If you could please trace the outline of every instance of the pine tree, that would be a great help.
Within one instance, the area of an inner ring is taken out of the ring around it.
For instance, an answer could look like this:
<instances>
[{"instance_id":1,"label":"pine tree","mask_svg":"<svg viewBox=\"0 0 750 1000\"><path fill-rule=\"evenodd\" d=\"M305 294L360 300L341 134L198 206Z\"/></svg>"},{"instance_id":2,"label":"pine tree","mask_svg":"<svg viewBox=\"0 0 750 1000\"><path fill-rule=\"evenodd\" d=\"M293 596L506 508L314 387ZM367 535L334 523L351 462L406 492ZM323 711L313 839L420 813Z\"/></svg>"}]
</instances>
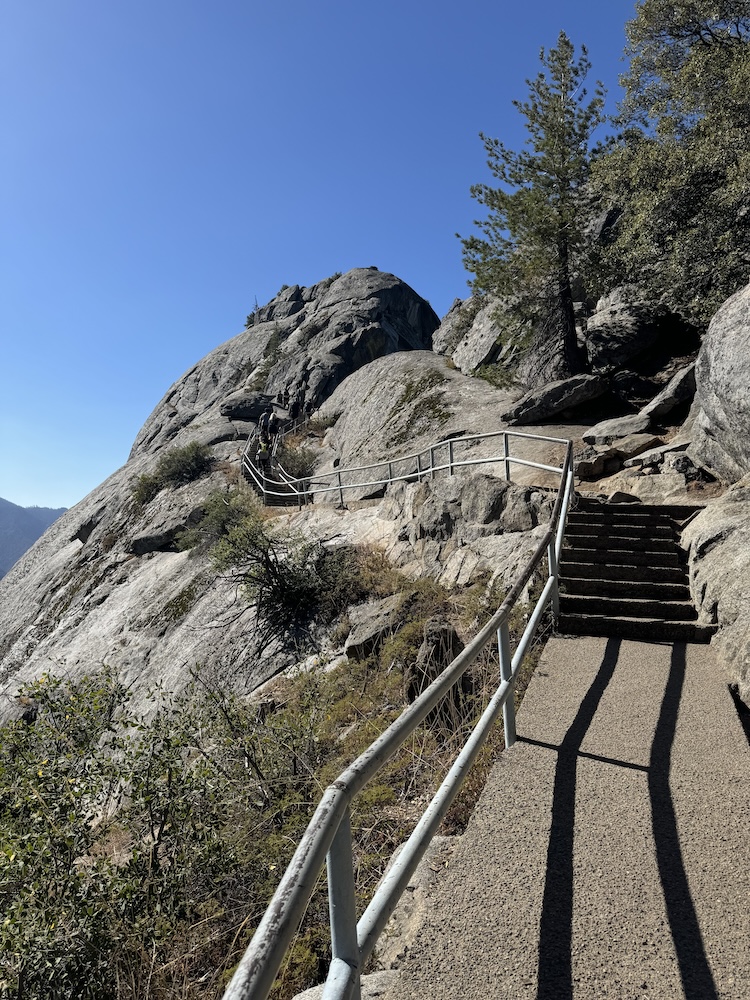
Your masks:
<instances>
[{"instance_id":1,"label":"pine tree","mask_svg":"<svg viewBox=\"0 0 750 1000\"><path fill-rule=\"evenodd\" d=\"M571 283L585 256L587 211L586 187L592 155L592 135L605 120L603 87L597 82L593 97L587 102L583 83L591 67L585 46L577 59L572 42L561 31L556 47L540 54L543 69L534 80L527 80L528 100L512 102L525 118L529 137L523 150L514 153L500 141L480 133L488 158L488 165L501 187L479 184L472 186L471 195L490 210L487 219L475 222L483 235L462 239L464 264L474 275L473 292L512 296L517 308L541 317L551 336L559 336L563 347L565 368L571 374L583 368L577 347Z\"/></svg>"}]
</instances>

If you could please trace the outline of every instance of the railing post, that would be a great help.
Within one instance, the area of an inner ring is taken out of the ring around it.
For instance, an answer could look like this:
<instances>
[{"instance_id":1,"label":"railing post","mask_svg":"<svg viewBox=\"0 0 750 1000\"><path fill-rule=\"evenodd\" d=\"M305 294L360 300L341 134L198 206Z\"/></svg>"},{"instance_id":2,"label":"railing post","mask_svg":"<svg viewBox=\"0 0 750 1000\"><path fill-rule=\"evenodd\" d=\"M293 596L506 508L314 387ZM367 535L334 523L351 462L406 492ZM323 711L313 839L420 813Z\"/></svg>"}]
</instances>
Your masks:
<instances>
[{"instance_id":1,"label":"railing post","mask_svg":"<svg viewBox=\"0 0 750 1000\"><path fill-rule=\"evenodd\" d=\"M354 972L354 986L349 996L354 1000L360 1000L360 978L359 974L360 956L357 938L357 923L351 837L350 809L347 807L330 848L327 859L327 866L329 897L329 906L333 960L345 963Z\"/></svg>"},{"instance_id":2,"label":"railing post","mask_svg":"<svg viewBox=\"0 0 750 1000\"><path fill-rule=\"evenodd\" d=\"M508 434L504 432L503 435L503 447L505 470L505 477L506 481L511 481L509 454L509 438Z\"/></svg>"},{"instance_id":3,"label":"railing post","mask_svg":"<svg viewBox=\"0 0 750 1000\"><path fill-rule=\"evenodd\" d=\"M430 465L430 478L433 479L435 478L435 473L434 468L435 464L434 455L434 448L430 447L429 451Z\"/></svg>"},{"instance_id":4,"label":"railing post","mask_svg":"<svg viewBox=\"0 0 750 1000\"><path fill-rule=\"evenodd\" d=\"M449 451L448 459L449 473L450 476L454 475L454 471L453 466L454 456L453 439L448 441Z\"/></svg>"},{"instance_id":5,"label":"railing post","mask_svg":"<svg viewBox=\"0 0 750 1000\"><path fill-rule=\"evenodd\" d=\"M393 477L392 462L388 461L388 476L389 484L393 482Z\"/></svg>"},{"instance_id":6,"label":"railing post","mask_svg":"<svg viewBox=\"0 0 750 1000\"><path fill-rule=\"evenodd\" d=\"M512 661L509 631L507 621L503 621L497 633L501 681L513 682ZM514 690L511 690L503 706L503 719L506 748L512 746L516 740Z\"/></svg>"},{"instance_id":7,"label":"railing post","mask_svg":"<svg viewBox=\"0 0 750 1000\"><path fill-rule=\"evenodd\" d=\"M341 472L338 472L337 475L341 508L344 508L344 499L343 494L342 483Z\"/></svg>"},{"instance_id":8,"label":"railing post","mask_svg":"<svg viewBox=\"0 0 750 1000\"><path fill-rule=\"evenodd\" d=\"M422 473L421 464L421 458L419 454L417 454L417 477L419 482L421 482L421 471Z\"/></svg>"},{"instance_id":9,"label":"railing post","mask_svg":"<svg viewBox=\"0 0 750 1000\"><path fill-rule=\"evenodd\" d=\"M556 624L559 617L559 570L556 549L556 537L553 535L548 547L548 557L549 573L550 577L553 581L553 586L550 594L553 618Z\"/></svg>"}]
</instances>

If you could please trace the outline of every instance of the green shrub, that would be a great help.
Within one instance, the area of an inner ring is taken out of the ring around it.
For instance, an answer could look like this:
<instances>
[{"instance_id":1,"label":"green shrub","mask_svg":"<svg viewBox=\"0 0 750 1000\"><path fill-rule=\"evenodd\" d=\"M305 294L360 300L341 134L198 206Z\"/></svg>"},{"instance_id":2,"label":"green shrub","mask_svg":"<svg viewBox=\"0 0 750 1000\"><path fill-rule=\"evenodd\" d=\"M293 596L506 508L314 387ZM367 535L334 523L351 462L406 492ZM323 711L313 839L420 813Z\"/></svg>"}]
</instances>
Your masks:
<instances>
[{"instance_id":1,"label":"green shrub","mask_svg":"<svg viewBox=\"0 0 750 1000\"><path fill-rule=\"evenodd\" d=\"M311 477L317 463L317 454L311 449L284 441L276 454L279 463L287 474L295 479L305 479Z\"/></svg>"},{"instance_id":2,"label":"green shrub","mask_svg":"<svg viewBox=\"0 0 750 1000\"><path fill-rule=\"evenodd\" d=\"M207 551L232 530L247 520L262 520L263 513L255 494L246 489L232 488L210 494L204 503L198 523L182 532L178 540L178 545L181 550L196 549Z\"/></svg>"},{"instance_id":3,"label":"green shrub","mask_svg":"<svg viewBox=\"0 0 750 1000\"><path fill-rule=\"evenodd\" d=\"M132 495L137 505L142 506L150 502L160 491L168 486L177 486L199 479L210 471L212 464L211 452L207 446L198 442L192 442L184 446L171 449L160 458L153 473L144 473L134 478L132 486Z\"/></svg>"}]
</instances>

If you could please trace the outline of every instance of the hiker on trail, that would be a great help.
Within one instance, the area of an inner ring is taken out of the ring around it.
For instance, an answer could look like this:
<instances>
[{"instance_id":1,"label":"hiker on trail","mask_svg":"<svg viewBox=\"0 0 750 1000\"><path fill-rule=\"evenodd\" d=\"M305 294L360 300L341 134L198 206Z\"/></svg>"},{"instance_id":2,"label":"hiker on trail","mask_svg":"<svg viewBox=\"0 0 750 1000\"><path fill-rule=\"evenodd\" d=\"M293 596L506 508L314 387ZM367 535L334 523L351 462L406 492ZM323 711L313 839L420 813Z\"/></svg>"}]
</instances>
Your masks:
<instances>
[{"instance_id":1,"label":"hiker on trail","mask_svg":"<svg viewBox=\"0 0 750 1000\"><path fill-rule=\"evenodd\" d=\"M269 439L265 438L262 435L259 440L256 455L256 460L263 476L267 476L269 469L271 455Z\"/></svg>"},{"instance_id":2,"label":"hiker on trail","mask_svg":"<svg viewBox=\"0 0 750 1000\"><path fill-rule=\"evenodd\" d=\"M260 418L258 426L261 439L271 440L269 439L278 432L279 426L279 419L273 409L273 405L269 403L266 407Z\"/></svg>"}]
</instances>

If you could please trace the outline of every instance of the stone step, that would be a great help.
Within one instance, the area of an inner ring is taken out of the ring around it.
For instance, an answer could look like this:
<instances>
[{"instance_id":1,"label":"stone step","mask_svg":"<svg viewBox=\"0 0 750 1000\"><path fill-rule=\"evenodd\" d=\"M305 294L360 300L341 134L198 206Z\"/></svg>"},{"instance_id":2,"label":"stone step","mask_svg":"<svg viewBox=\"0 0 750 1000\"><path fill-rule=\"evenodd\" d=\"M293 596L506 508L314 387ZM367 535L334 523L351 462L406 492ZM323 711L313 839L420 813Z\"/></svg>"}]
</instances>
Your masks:
<instances>
[{"instance_id":1,"label":"stone step","mask_svg":"<svg viewBox=\"0 0 750 1000\"><path fill-rule=\"evenodd\" d=\"M674 542L677 536L671 522L650 524L613 522L607 523L587 519L568 520L566 524L566 535L571 541L577 537L585 535L615 537L650 537L668 540Z\"/></svg>"},{"instance_id":2,"label":"stone step","mask_svg":"<svg viewBox=\"0 0 750 1000\"><path fill-rule=\"evenodd\" d=\"M645 581L637 577L629 580L617 579L603 579L598 576L576 578L561 574L560 580L562 591L568 595L583 595L621 599L622 598L634 598L642 600L677 601L691 601L690 587L684 582Z\"/></svg>"},{"instance_id":3,"label":"stone step","mask_svg":"<svg viewBox=\"0 0 750 1000\"><path fill-rule=\"evenodd\" d=\"M620 514L614 513L586 511L569 511L567 518L567 524L587 523L594 525L608 526L615 524L619 525L658 526L668 527L673 530L676 522L673 518L661 514L629 513Z\"/></svg>"},{"instance_id":4,"label":"stone step","mask_svg":"<svg viewBox=\"0 0 750 1000\"><path fill-rule=\"evenodd\" d=\"M682 505L676 504L654 505L638 502L615 504L596 498L590 498L577 494L574 511L586 511L618 516L628 514L644 514L652 516L666 516L680 522L684 521L705 509L702 505Z\"/></svg>"},{"instance_id":5,"label":"stone step","mask_svg":"<svg viewBox=\"0 0 750 1000\"><path fill-rule=\"evenodd\" d=\"M650 619L571 614L560 615L558 623L558 632L563 635L582 635L616 637L645 641L666 642L709 643L716 630L716 626L683 621L666 621L662 619Z\"/></svg>"},{"instance_id":6,"label":"stone step","mask_svg":"<svg viewBox=\"0 0 750 1000\"><path fill-rule=\"evenodd\" d=\"M695 621L698 615L691 601L665 601L627 597L614 597L566 594L560 594L560 606L561 614L577 614L599 616L653 619L661 619L673 621Z\"/></svg>"},{"instance_id":7,"label":"stone step","mask_svg":"<svg viewBox=\"0 0 750 1000\"><path fill-rule=\"evenodd\" d=\"M632 535L621 536L604 532L597 534L567 536L567 543L576 550L606 548L611 551L637 551L666 552L680 550L673 538L654 538L649 535L639 537Z\"/></svg>"},{"instance_id":8,"label":"stone step","mask_svg":"<svg viewBox=\"0 0 750 1000\"><path fill-rule=\"evenodd\" d=\"M684 556L680 551L667 552L612 550L601 548L582 549L564 548L562 559L567 563L588 563L637 566L674 567L684 565Z\"/></svg>"},{"instance_id":9,"label":"stone step","mask_svg":"<svg viewBox=\"0 0 750 1000\"><path fill-rule=\"evenodd\" d=\"M560 565L561 580L593 580L641 582L654 582L682 584L688 582L687 566L672 563L660 565L644 562L628 565L611 562L603 558L589 561L585 559L574 560L565 558L572 551L566 551Z\"/></svg>"}]
</instances>

